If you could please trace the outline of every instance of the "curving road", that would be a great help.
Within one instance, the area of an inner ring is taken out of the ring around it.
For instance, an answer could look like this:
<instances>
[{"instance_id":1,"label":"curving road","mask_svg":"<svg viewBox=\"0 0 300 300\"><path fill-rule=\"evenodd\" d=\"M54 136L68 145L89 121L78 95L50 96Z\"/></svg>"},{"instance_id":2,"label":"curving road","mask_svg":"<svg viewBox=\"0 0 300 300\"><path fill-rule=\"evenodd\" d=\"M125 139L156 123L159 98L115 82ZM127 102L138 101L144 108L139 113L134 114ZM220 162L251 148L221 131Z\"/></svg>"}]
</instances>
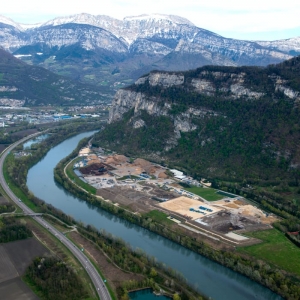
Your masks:
<instances>
[{"instance_id":1,"label":"curving road","mask_svg":"<svg viewBox=\"0 0 300 300\"><path fill-rule=\"evenodd\" d=\"M9 153L12 150L18 145L23 143L27 140L35 137L46 132L40 132L28 136L18 141L11 145L3 151L0 160L0 183L4 190L14 203L21 208L25 215L32 214L32 218L54 235L69 249L78 260L86 271L90 277L97 291L97 293L101 300L111 300L110 295L101 277L93 265L90 261L80 249L68 239L60 232L50 224L25 205L21 200L16 197L10 189L6 182L4 178L3 171L3 164L6 157Z\"/></svg>"}]
</instances>

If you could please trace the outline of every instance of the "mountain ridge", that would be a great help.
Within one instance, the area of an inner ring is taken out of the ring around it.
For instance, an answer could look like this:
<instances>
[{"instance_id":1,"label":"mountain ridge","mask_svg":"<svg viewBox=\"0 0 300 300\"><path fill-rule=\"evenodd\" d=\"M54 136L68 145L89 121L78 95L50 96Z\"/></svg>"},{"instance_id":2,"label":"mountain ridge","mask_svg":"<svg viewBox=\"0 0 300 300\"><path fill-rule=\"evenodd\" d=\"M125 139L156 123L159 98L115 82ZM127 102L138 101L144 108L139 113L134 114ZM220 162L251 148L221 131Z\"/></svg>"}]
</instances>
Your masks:
<instances>
[{"instance_id":1,"label":"mountain ridge","mask_svg":"<svg viewBox=\"0 0 300 300\"><path fill-rule=\"evenodd\" d=\"M154 69L183 71L207 65L223 65L230 66L253 65L263 66L280 62L293 57L300 51L300 38L296 38L273 42L237 40L224 37L205 29L196 26L188 20L179 16L154 14L126 17L122 20L115 19L104 15L95 16L88 14L75 15L57 18L43 23L30 26L19 24L14 27L13 21L0 17L0 46L14 54L20 56L25 62L42 66L60 75L68 76L86 83L97 85L105 90L109 90L112 96L118 88L132 83L140 76ZM37 46L47 49L47 53L39 52L31 53ZM80 56L85 57L88 51L88 59L80 60ZM76 44L76 52L72 51ZM22 30L17 28L24 26Z\"/></svg>"}]
</instances>

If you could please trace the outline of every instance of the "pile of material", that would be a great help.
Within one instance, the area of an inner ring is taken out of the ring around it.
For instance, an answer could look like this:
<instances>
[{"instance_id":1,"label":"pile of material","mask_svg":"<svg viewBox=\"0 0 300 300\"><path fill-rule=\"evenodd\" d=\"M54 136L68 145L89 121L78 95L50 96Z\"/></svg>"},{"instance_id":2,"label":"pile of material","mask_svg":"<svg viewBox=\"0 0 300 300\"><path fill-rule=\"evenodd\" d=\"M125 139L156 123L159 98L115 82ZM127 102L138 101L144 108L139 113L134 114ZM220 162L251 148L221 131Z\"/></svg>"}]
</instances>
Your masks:
<instances>
[{"instance_id":1,"label":"pile of material","mask_svg":"<svg viewBox=\"0 0 300 300\"><path fill-rule=\"evenodd\" d=\"M112 156L108 156L105 162L107 163L105 164L119 165L127 162L128 160L128 158L126 156L122 155L114 155Z\"/></svg>"}]
</instances>

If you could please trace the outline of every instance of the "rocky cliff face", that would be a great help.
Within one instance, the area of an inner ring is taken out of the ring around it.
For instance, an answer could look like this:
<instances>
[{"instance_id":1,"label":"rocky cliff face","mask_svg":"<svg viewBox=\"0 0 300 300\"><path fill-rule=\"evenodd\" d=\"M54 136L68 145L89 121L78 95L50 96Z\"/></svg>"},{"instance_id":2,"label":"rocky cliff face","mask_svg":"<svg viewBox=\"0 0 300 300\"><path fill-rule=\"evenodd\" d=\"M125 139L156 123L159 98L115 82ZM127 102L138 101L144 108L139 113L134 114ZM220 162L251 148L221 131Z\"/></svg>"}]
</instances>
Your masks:
<instances>
[{"instance_id":1,"label":"rocky cliff face","mask_svg":"<svg viewBox=\"0 0 300 300\"><path fill-rule=\"evenodd\" d=\"M122 153L147 157L170 166L180 168L194 174L212 178L221 178L222 180L247 178L264 182L287 178L295 181L295 174L299 174L300 158L299 103L300 87L300 56L288 61L264 68L256 67L231 67L209 66L185 72L164 72L154 71L140 78L132 85L117 92L114 98L109 117L109 123L96 140L97 144Z\"/></svg>"},{"instance_id":2,"label":"rocky cliff face","mask_svg":"<svg viewBox=\"0 0 300 300\"><path fill-rule=\"evenodd\" d=\"M264 93L249 89L243 84L245 79L246 74L242 72L237 74L235 73L213 72L203 71L199 73L198 78L185 78L184 74L160 72L152 72L148 75L140 78L135 82L134 86L144 85L147 83L151 86L159 86L163 88L169 88L177 86L184 87L185 80L190 82L189 90L195 92L201 95L214 96L220 92L224 94L224 98L239 99L239 98L258 99L265 95ZM136 115L140 110L144 110L151 115L168 115L172 108L171 103L166 102L162 105L162 99L155 97L150 97L146 94L141 92L136 92L130 89L122 89L117 92L112 103L112 107L109 116L109 123L121 119L123 114L133 108ZM190 107L178 117L174 121L178 130L186 132L196 128L190 122L191 116L200 116L208 112ZM286 88L285 93L290 97L298 95L297 92L293 92ZM214 80L223 78L221 85L217 87ZM283 90L283 86L277 83L275 89ZM211 77L211 80L200 78L202 77ZM176 103L176 98L173 102Z\"/></svg>"},{"instance_id":3,"label":"rocky cliff face","mask_svg":"<svg viewBox=\"0 0 300 300\"><path fill-rule=\"evenodd\" d=\"M141 111L146 112L148 115L156 117L161 116L166 116L172 120L174 131L170 137L170 141L165 149L168 150L175 146L182 133L191 132L199 128L199 120L207 120L211 118L218 117L227 118L226 114L216 110L213 110L204 105L199 105L203 98L221 101L252 102L266 101L266 99L271 99L275 102L285 97L286 101L292 101L296 106L300 101L300 91L291 87L291 80L287 79L282 76L278 75L279 69L272 67L263 69L259 68L255 69L246 67L240 68L212 67L204 67L194 71L184 72L164 72L154 71L140 78L131 86L125 89L120 89L114 97L109 115L109 124L122 120L123 115L133 109L133 115L130 120L129 124L134 129L143 127L147 127L147 122L141 118ZM190 94L194 97L191 103L187 104L180 99ZM293 72L289 77L294 78ZM205 144L207 140L201 141ZM211 142L213 139L208 138Z\"/></svg>"}]
</instances>

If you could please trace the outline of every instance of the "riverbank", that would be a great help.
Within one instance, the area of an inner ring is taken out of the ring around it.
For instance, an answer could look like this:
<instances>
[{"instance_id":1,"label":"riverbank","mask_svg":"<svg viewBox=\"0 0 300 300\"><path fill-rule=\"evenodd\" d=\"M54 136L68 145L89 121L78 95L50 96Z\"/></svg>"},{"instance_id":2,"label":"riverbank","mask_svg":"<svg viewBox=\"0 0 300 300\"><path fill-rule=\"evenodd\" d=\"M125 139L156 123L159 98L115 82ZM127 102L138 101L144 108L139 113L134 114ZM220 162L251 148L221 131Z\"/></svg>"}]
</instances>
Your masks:
<instances>
[{"instance_id":1,"label":"riverbank","mask_svg":"<svg viewBox=\"0 0 300 300\"><path fill-rule=\"evenodd\" d=\"M153 263L149 260L147 264L144 268L140 270L147 279L147 273L150 272L151 279L149 282L144 280L142 283L133 283L136 285L140 285L140 284L152 287L159 290L158 286L156 282L158 279L160 286L166 281L173 281L180 282L179 278L176 279L174 276L175 272L170 278L170 275L166 278L162 275L163 271L159 272L155 271L156 275L151 274L153 268L149 269L151 265L159 270L164 270L157 264ZM65 217L65 215L58 211L54 208L48 205L44 205L43 201L38 199L32 195L29 196L33 199L35 203L35 207L39 210L41 209L57 215L65 220L67 220L68 224L76 222L70 217ZM194 298L189 290L190 289L183 288L185 284L183 281L179 287L177 283L172 287L168 288L171 289L175 287L178 289L181 285L181 293L186 294L185 289L186 289L188 295L190 299L194 299L199 298L198 293ZM14 168L18 162L22 163L22 166L24 166L24 161L16 159L11 161L13 163L12 166ZM141 264L142 262L139 264L137 260L137 256L135 256L135 259L128 259L134 262L134 267ZM126 248L125 244L118 243L122 248L123 252ZM141 252L140 257L144 257L143 260L148 260ZM105 239L105 245L110 244ZM116 244L114 244L114 250L116 250ZM120 254L124 257L124 253L120 252ZM99 233L96 233L96 237L97 235L99 239ZM13 182L13 180L10 176L10 181ZM130 253L130 248L129 251ZM128 257L128 252L127 255Z\"/></svg>"},{"instance_id":2,"label":"riverbank","mask_svg":"<svg viewBox=\"0 0 300 300\"><path fill-rule=\"evenodd\" d=\"M48 176L47 166L50 162L54 165L63 157L68 155L61 154L62 148L64 152L66 146L64 142L63 144L50 152L45 160L34 167L34 173L29 172L28 183L31 190L46 201L72 215L77 219L93 225L99 230L101 228L117 236L122 236L126 242L145 251L151 255L154 255L159 261L163 261L180 271L188 279L191 284L198 285L200 291L217 299L223 299L224 295L232 299L252 299L260 292L265 295L270 292L263 289L260 285L255 285L253 281L249 281L244 277L227 269L213 263L192 253L145 230L123 221L106 213L101 209L85 204L80 200L67 193L57 188L51 183L45 185L39 186L38 182L41 175L50 182L53 177ZM276 295L271 293L267 296L264 296L260 299L276 299ZM122 211L122 209L112 205L110 207L114 213ZM242 285L243 294L236 289L236 285ZM69 153L77 146L72 142ZM82 195L82 191L77 191L78 194ZM157 251L158 244L161 249ZM183 241L188 241L184 236ZM71 145L69 140L66 144ZM239 282L233 283L236 279ZM252 296L245 297L247 294ZM139 239L135 239L138 235ZM226 256L224 258L228 260L229 260ZM216 274L214 270L218 270Z\"/></svg>"},{"instance_id":3,"label":"riverbank","mask_svg":"<svg viewBox=\"0 0 300 300\"><path fill-rule=\"evenodd\" d=\"M198 240L182 234L180 231L176 231L176 238L174 238L175 232L166 225L165 223L164 226L152 219L147 223L148 219L141 216L137 216L129 213L123 209L112 204L100 200L95 197L91 198L93 196L86 194L83 198L91 203L95 206L97 206L107 210L127 220L161 235L171 240L176 242L180 241L180 244L198 253L216 261L221 264L243 274L260 283L264 284L270 288L283 295L281 288L283 279L287 283L286 277L281 270L275 267L271 268L268 264L256 261L257 260L250 257L231 252L214 250ZM68 179L62 170L68 162L72 159L73 153L72 156L67 157L60 162L55 170L55 178L64 186ZM269 278L275 278L275 274L281 273L280 279L275 285L268 282ZM78 188L81 190L77 185L69 185L69 191L76 193ZM289 285L293 287L292 277L290 279ZM296 285L293 289L297 290ZM268 267L268 272L265 271Z\"/></svg>"},{"instance_id":4,"label":"riverbank","mask_svg":"<svg viewBox=\"0 0 300 300\"><path fill-rule=\"evenodd\" d=\"M68 195L64 192L59 196L57 191L53 192L53 185L49 190L48 183L52 180L51 171L50 174L50 178L48 174L50 172L45 173L46 170L44 166L40 168L42 169L38 168L38 177L34 178L33 183L30 189L38 189L33 192L38 194L43 195L43 199L55 206L59 207L64 210L68 214L73 214L77 219L82 220L82 214L78 213L71 209L78 207L79 203L71 197L69 198L67 206L61 201ZM193 268L197 265L196 261L191 262L187 257L183 258L177 258L177 253L170 253L171 249L172 248L176 249L177 246L170 243L170 247L167 249L162 249L154 255L160 260L167 262L172 265L173 264L169 259L173 257L179 263L184 260L184 265L178 265L176 268L188 267L188 273L184 273L189 279L193 273L198 275L197 277L201 278L202 281L209 278L205 277L199 277L199 276L202 271L203 267L199 266L198 269L193 271ZM229 279L226 279L226 285L222 285L222 281L218 282L216 275L214 275L214 282L212 288L212 292L206 292L209 294L214 292L216 284L222 291L221 295L223 296L226 295L228 289L231 285ZM86 220L87 223L91 223L96 218L99 220L99 213L103 217L107 215L102 211L96 210L90 210L88 214L89 216ZM102 228L113 229L114 225L111 221L113 217L109 216L104 222ZM149 250L149 245L154 243L156 247L160 239L158 239L151 235L153 242L148 240L142 248ZM133 226L122 222L119 219L117 222L123 226L125 225L124 229L123 227L116 230L116 232L124 232L126 226L127 229L131 228L132 230ZM63 148L53 149L53 155L55 159L60 155L64 155L61 150L65 151L64 146ZM242 296L233 297L232 292L236 292L230 290L231 296L227 296L233 299L246 299ZM216 266L212 266L208 268L205 268L205 272L212 272L214 268L218 268ZM247 293L251 294L251 290L247 290L246 286L254 284L247 283L243 288ZM138 245L134 240L131 240L131 243L141 246L142 241L139 237L139 241ZM227 270L223 269L218 271L218 276L223 273L227 273ZM203 283L203 288L209 287L211 284L208 282ZM84 208L86 205L78 210L82 213L84 212ZM149 235L146 231L142 230L143 234L145 234L145 237ZM256 292L260 289L258 285L257 287L253 288ZM169 244L165 240L163 243L164 247ZM131 233L127 232L124 236L129 237ZM141 230L140 228L138 234L138 230L136 234L140 236ZM241 284L242 278L239 279L239 284ZM49 198L53 195L56 199ZM46 157L43 161L43 163L47 161ZM166 256L162 258L162 254L166 254ZM70 206L70 201L72 201L72 206ZM190 281L194 282L195 278ZM206 264L210 263L207 260ZM218 296L213 298L218 299ZM95 213L98 213L97 217ZM66 214L62 215L66 217ZM40 182L41 178L43 180ZM268 296L269 300L271 298ZM99 228L99 225L96 226ZM38 165L40 166L40 162Z\"/></svg>"}]
</instances>

